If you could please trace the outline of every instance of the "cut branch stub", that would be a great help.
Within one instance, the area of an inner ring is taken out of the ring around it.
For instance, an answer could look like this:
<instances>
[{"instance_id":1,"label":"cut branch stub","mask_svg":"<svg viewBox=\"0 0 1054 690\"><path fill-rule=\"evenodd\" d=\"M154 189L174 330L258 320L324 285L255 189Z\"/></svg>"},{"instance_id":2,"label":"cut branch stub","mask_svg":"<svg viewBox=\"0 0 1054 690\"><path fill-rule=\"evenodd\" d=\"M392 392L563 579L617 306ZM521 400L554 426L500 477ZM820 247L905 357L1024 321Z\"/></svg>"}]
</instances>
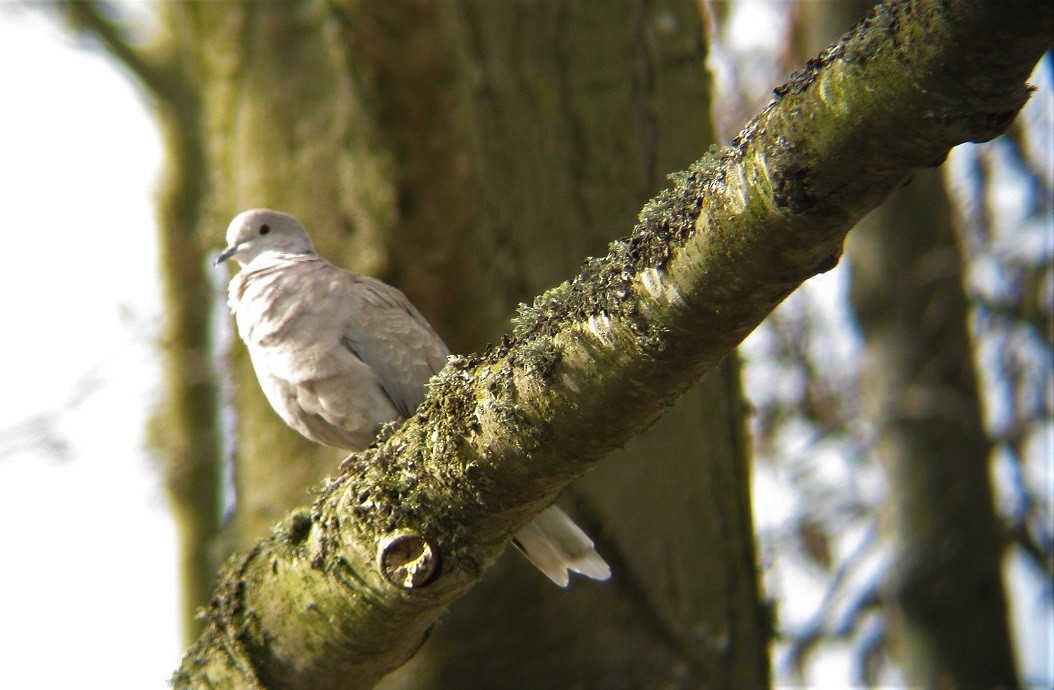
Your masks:
<instances>
[{"instance_id":1,"label":"cut branch stub","mask_svg":"<svg viewBox=\"0 0 1054 690\"><path fill-rule=\"evenodd\" d=\"M378 551L378 563L388 580L394 584L405 589L414 589L428 584L438 569L439 555L430 543L418 534L414 533L397 532L386 536L380 541Z\"/></svg>"}]
</instances>

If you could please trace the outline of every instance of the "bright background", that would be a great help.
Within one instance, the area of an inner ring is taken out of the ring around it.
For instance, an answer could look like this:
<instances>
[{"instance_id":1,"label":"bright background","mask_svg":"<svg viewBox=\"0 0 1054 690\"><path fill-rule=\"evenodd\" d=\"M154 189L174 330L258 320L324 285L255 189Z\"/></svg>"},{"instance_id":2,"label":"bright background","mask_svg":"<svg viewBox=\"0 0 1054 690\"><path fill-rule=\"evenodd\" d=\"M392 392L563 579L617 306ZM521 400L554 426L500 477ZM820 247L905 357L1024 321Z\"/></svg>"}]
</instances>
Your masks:
<instances>
[{"instance_id":1,"label":"bright background","mask_svg":"<svg viewBox=\"0 0 1054 690\"><path fill-rule=\"evenodd\" d=\"M152 195L162 153L152 118L127 77L99 53L80 48L44 13L0 3L0 197L5 216L0 231L7 260L0 274L0 348L0 546L0 688L163 688L181 656L174 532L156 463L145 446L144 427L158 398L160 301Z\"/></svg>"}]
</instances>

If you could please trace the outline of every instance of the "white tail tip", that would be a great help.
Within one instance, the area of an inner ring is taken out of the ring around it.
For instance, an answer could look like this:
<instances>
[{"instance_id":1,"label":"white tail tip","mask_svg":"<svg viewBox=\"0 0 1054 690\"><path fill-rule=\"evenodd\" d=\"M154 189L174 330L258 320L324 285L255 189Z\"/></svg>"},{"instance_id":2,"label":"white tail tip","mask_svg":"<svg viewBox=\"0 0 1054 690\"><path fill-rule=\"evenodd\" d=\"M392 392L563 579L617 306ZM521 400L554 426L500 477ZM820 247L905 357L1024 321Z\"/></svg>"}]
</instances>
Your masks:
<instances>
[{"instance_id":1,"label":"white tail tip","mask_svg":"<svg viewBox=\"0 0 1054 690\"><path fill-rule=\"evenodd\" d=\"M609 580L611 573L610 567L596 551L592 540L557 506L553 505L541 513L531 522L515 534L514 543L535 566L557 585L567 587L570 581L570 572L575 572L599 581Z\"/></svg>"}]
</instances>

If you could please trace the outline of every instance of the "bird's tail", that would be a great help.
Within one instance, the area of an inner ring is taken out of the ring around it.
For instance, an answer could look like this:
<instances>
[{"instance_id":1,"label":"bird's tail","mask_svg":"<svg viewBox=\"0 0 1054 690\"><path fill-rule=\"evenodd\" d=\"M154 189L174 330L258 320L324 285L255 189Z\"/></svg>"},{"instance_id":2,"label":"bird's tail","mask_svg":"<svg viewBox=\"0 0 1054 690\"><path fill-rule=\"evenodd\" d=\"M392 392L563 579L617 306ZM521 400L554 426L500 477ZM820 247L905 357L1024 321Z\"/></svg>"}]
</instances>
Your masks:
<instances>
[{"instance_id":1,"label":"bird's tail","mask_svg":"<svg viewBox=\"0 0 1054 690\"><path fill-rule=\"evenodd\" d=\"M570 579L569 570L596 580L607 580L611 574L610 567L596 551L593 543L586 533L573 522L569 516L553 504L515 534L513 542L530 561L557 585L567 587Z\"/></svg>"}]
</instances>

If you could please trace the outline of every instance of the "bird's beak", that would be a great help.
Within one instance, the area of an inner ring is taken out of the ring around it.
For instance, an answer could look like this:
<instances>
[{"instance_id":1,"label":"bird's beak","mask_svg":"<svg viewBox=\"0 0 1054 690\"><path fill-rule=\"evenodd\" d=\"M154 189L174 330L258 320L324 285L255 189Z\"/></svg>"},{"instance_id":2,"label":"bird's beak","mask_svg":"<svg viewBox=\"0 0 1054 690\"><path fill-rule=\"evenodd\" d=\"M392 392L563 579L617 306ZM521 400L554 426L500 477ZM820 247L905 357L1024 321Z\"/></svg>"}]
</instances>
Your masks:
<instances>
[{"instance_id":1,"label":"bird's beak","mask_svg":"<svg viewBox=\"0 0 1054 690\"><path fill-rule=\"evenodd\" d=\"M214 267L220 264L225 262L238 252L239 246L236 244L227 247L216 256L213 263Z\"/></svg>"}]
</instances>

